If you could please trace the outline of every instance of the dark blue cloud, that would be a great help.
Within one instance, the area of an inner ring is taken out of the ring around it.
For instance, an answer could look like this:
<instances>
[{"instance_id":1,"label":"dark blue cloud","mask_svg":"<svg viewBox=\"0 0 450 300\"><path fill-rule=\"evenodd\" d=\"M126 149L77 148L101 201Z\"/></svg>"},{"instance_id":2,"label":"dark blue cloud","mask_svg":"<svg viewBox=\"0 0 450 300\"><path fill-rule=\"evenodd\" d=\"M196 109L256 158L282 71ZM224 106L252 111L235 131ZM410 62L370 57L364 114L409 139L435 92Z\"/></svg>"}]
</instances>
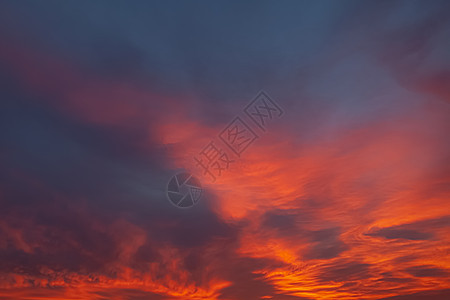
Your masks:
<instances>
[{"instance_id":1,"label":"dark blue cloud","mask_svg":"<svg viewBox=\"0 0 450 300\"><path fill-rule=\"evenodd\" d=\"M434 234L430 232L439 229L446 228L450 226L450 217L446 216L434 219L429 219L406 224L398 225L390 227L384 228L375 228L365 234L369 236L374 236L383 237L387 239L396 239L419 240L429 240L435 238Z\"/></svg>"}]
</instances>

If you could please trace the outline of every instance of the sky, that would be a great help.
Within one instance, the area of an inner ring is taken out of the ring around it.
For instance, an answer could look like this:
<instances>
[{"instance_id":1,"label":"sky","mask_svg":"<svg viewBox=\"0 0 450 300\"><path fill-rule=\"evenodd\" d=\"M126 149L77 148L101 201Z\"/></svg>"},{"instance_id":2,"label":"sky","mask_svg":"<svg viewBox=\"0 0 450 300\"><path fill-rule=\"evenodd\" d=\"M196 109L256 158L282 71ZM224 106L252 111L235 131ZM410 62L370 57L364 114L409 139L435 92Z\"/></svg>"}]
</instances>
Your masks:
<instances>
[{"instance_id":1,"label":"sky","mask_svg":"<svg viewBox=\"0 0 450 300\"><path fill-rule=\"evenodd\" d=\"M0 299L191 300L402 299L450 299L450 2L444 1L120 1L18 1L6 0L0 2ZM174 175L187 173L201 184L201 197L185 207L171 201L169 182Z\"/></svg>"}]
</instances>

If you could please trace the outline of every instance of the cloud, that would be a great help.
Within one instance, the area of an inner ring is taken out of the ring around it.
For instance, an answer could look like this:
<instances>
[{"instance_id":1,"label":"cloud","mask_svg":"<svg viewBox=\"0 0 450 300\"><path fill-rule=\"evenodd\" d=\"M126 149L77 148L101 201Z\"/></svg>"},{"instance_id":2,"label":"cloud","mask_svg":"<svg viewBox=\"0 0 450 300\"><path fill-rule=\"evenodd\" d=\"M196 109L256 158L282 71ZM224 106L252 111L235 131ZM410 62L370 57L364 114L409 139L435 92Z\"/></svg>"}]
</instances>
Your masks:
<instances>
[{"instance_id":1,"label":"cloud","mask_svg":"<svg viewBox=\"0 0 450 300\"><path fill-rule=\"evenodd\" d=\"M402 1L362 3L358 1L333 2L239 3L152 3L140 1L124 6L122 2L101 3L52 1L40 4L5 1L0 10L0 58L2 87L0 109L0 298L109 299L382 299L445 297L449 283L449 167L448 46L448 3L442 0L431 3ZM217 135L235 115L243 116L243 108L261 88L267 91L286 111L251 147L214 183L198 169L192 157ZM166 200L165 189L168 179L181 168L197 174L204 188L203 200L191 210L177 210Z\"/></svg>"},{"instance_id":2,"label":"cloud","mask_svg":"<svg viewBox=\"0 0 450 300\"><path fill-rule=\"evenodd\" d=\"M407 272L416 277L447 277L448 275L448 271L444 269L437 268L432 266L415 266L404 270Z\"/></svg>"}]
</instances>

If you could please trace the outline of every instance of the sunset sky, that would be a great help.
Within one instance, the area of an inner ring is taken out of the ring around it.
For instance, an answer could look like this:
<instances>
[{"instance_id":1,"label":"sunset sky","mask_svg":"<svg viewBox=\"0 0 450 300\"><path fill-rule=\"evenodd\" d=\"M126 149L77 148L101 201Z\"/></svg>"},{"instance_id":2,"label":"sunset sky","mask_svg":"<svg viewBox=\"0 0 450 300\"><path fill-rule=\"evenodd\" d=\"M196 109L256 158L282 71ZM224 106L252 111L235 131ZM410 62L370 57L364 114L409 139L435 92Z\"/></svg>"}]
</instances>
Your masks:
<instances>
[{"instance_id":1,"label":"sunset sky","mask_svg":"<svg viewBox=\"0 0 450 300\"><path fill-rule=\"evenodd\" d=\"M1 0L0 4L0 299L191 300L395 299L400 300L450 299L450 0L362 1L52 1ZM181 209L169 201L167 189L171 177L183 171L193 175L202 185L202 196L194 206ZM208 146L215 145L231 162L219 173L198 164ZM246 148L237 154L222 138L240 121L254 138L237 137ZM272 109L253 106L262 94ZM261 116L246 112L246 107L260 109Z\"/></svg>"}]
</instances>

